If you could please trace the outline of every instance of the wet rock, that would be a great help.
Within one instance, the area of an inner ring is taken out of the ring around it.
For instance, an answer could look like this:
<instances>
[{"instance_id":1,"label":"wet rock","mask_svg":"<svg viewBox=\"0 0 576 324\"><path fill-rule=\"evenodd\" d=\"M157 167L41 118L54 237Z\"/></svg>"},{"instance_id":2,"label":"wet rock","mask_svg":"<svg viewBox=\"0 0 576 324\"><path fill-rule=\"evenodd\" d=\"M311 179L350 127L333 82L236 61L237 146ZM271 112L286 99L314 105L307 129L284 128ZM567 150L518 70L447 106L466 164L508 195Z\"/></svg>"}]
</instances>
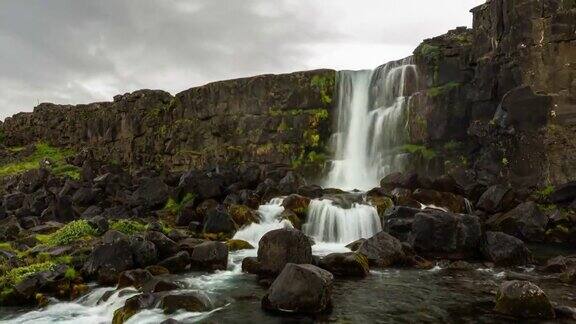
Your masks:
<instances>
[{"instance_id":1,"label":"wet rock","mask_svg":"<svg viewBox=\"0 0 576 324\"><path fill-rule=\"evenodd\" d=\"M137 288L137 289L141 288L144 284L146 282L153 278L153 275L149 271L141 269L137 269L133 270L123 271L119 276L118 283L118 289L131 286Z\"/></svg>"},{"instance_id":2,"label":"wet rock","mask_svg":"<svg viewBox=\"0 0 576 324\"><path fill-rule=\"evenodd\" d=\"M292 229L278 229L266 233L259 242L258 255L258 260L261 264L261 274L274 276L280 273L287 263L304 264L309 264L313 262L312 257L312 251L310 242L306 236L300 231Z\"/></svg>"},{"instance_id":3,"label":"wet rock","mask_svg":"<svg viewBox=\"0 0 576 324\"><path fill-rule=\"evenodd\" d=\"M159 265L151 265L144 268L148 271L153 275L156 276L168 274L170 273L170 271L164 267L163 267Z\"/></svg>"},{"instance_id":4,"label":"wet rock","mask_svg":"<svg viewBox=\"0 0 576 324\"><path fill-rule=\"evenodd\" d=\"M461 196L452 193L446 192L441 192L433 190L427 189L422 189L418 188L413 193L413 198L419 202L426 205L433 205L439 207L443 207L454 213L466 213L466 204L465 199Z\"/></svg>"},{"instance_id":5,"label":"wet rock","mask_svg":"<svg viewBox=\"0 0 576 324\"><path fill-rule=\"evenodd\" d=\"M243 205L238 205L234 204L228 207L228 212L232 218L235 224L236 224L240 227L248 225L254 223L260 223L260 217L258 213L247 206Z\"/></svg>"},{"instance_id":6,"label":"wet rock","mask_svg":"<svg viewBox=\"0 0 576 324\"><path fill-rule=\"evenodd\" d=\"M226 244L228 246L228 250L231 251L235 251L247 249L254 249L254 247L249 243L245 241L241 240L232 239L227 241Z\"/></svg>"},{"instance_id":7,"label":"wet rock","mask_svg":"<svg viewBox=\"0 0 576 324\"><path fill-rule=\"evenodd\" d=\"M161 324L180 324L184 322L182 322L172 318L168 318L170 319L167 319L160 323Z\"/></svg>"},{"instance_id":8,"label":"wet rock","mask_svg":"<svg viewBox=\"0 0 576 324\"><path fill-rule=\"evenodd\" d=\"M323 269L327 270L335 276L340 277L366 277L369 273L368 259L362 254L353 252L347 253L333 253L328 255L321 259L318 266Z\"/></svg>"},{"instance_id":9,"label":"wet rock","mask_svg":"<svg viewBox=\"0 0 576 324\"><path fill-rule=\"evenodd\" d=\"M482 234L481 227L479 220L476 216L454 214L436 210L416 214L414 220L411 233L408 241L418 253L425 257L442 258L457 260L475 256L477 254Z\"/></svg>"},{"instance_id":10,"label":"wet rock","mask_svg":"<svg viewBox=\"0 0 576 324\"><path fill-rule=\"evenodd\" d=\"M557 319L563 319L576 320L576 309L575 307L563 306L555 306L554 308L554 312L556 316Z\"/></svg>"},{"instance_id":11,"label":"wet rock","mask_svg":"<svg viewBox=\"0 0 576 324\"><path fill-rule=\"evenodd\" d=\"M496 297L496 302L495 311L504 314L522 318L529 318L550 319L556 317L553 308L546 294L536 285L528 281L507 281L501 284Z\"/></svg>"},{"instance_id":12,"label":"wet rock","mask_svg":"<svg viewBox=\"0 0 576 324\"><path fill-rule=\"evenodd\" d=\"M572 284L576 283L576 267L572 267L574 268L570 268L564 272L560 274L560 281L565 283Z\"/></svg>"},{"instance_id":13,"label":"wet rock","mask_svg":"<svg viewBox=\"0 0 576 324\"><path fill-rule=\"evenodd\" d=\"M412 192L410 189L400 188L394 188L390 193L395 205L398 206L405 206L417 208L420 208L421 205L412 197Z\"/></svg>"},{"instance_id":14,"label":"wet rock","mask_svg":"<svg viewBox=\"0 0 576 324\"><path fill-rule=\"evenodd\" d=\"M366 241L366 239L363 238L359 239L344 246L352 251L357 251L362 244L362 243Z\"/></svg>"},{"instance_id":15,"label":"wet rock","mask_svg":"<svg viewBox=\"0 0 576 324\"><path fill-rule=\"evenodd\" d=\"M170 291L180 289L180 286L173 282L165 279L156 278L152 278L144 283L141 288L142 292L147 293L157 293L166 291Z\"/></svg>"},{"instance_id":16,"label":"wet rock","mask_svg":"<svg viewBox=\"0 0 576 324\"><path fill-rule=\"evenodd\" d=\"M405 257L402 247L402 243L397 239L386 232L382 231L362 243L356 252L365 256L369 262L369 264L378 267L385 267L393 265L401 261Z\"/></svg>"},{"instance_id":17,"label":"wet rock","mask_svg":"<svg viewBox=\"0 0 576 324\"><path fill-rule=\"evenodd\" d=\"M305 220L308 207L310 203L310 199L306 197L295 194L293 194L283 199L282 205L286 210L290 210L296 214L301 220Z\"/></svg>"},{"instance_id":18,"label":"wet rock","mask_svg":"<svg viewBox=\"0 0 576 324\"><path fill-rule=\"evenodd\" d=\"M187 251L190 255L192 254L195 247L200 244L205 242L205 240L196 238L192 238L190 237L185 239L178 242L178 249L181 251Z\"/></svg>"},{"instance_id":19,"label":"wet rock","mask_svg":"<svg viewBox=\"0 0 576 324\"><path fill-rule=\"evenodd\" d=\"M256 257L247 257L242 260L242 271L247 273L254 274L258 274L260 271L260 263Z\"/></svg>"},{"instance_id":20,"label":"wet rock","mask_svg":"<svg viewBox=\"0 0 576 324\"><path fill-rule=\"evenodd\" d=\"M476 206L479 209L492 214L503 211L506 211L513 207L514 194L511 188L501 185L495 185L488 188L480 197Z\"/></svg>"},{"instance_id":21,"label":"wet rock","mask_svg":"<svg viewBox=\"0 0 576 324\"><path fill-rule=\"evenodd\" d=\"M280 193L285 194L290 194L296 192L299 187L306 185L306 181L304 179L294 172L290 171L278 183L278 189Z\"/></svg>"},{"instance_id":22,"label":"wet rock","mask_svg":"<svg viewBox=\"0 0 576 324\"><path fill-rule=\"evenodd\" d=\"M384 216L382 220L384 230L401 241L406 242L410 233L412 229L412 225L414 221L414 216L418 213L423 211L418 208L414 208L402 206L395 206L387 211Z\"/></svg>"},{"instance_id":23,"label":"wet rock","mask_svg":"<svg viewBox=\"0 0 576 324\"><path fill-rule=\"evenodd\" d=\"M571 266L576 266L576 258L569 258L562 256L558 256L550 259L546 261L546 263L540 270L544 272L551 273L560 273L566 271Z\"/></svg>"},{"instance_id":24,"label":"wet rock","mask_svg":"<svg viewBox=\"0 0 576 324\"><path fill-rule=\"evenodd\" d=\"M268 292L262 299L262 308L269 311L291 313L299 313L312 314L325 312L331 307L333 278L331 273L310 264L298 264L288 263L284 268L280 274L272 284Z\"/></svg>"},{"instance_id":25,"label":"wet rock","mask_svg":"<svg viewBox=\"0 0 576 324\"><path fill-rule=\"evenodd\" d=\"M290 210L285 210L280 214L279 218L286 221L290 222L295 229L301 230L301 229L303 222L297 214Z\"/></svg>"},{"instance_id":26,"label":"wet rock","mask_svg":"<svg viewBox=\"0 0 576 324\"><path fill-rule=\"evenodd\" d=\"M204 242L194 247L191 257L191 267L195 269L210 270L226 270L228 263L228 249L225 243L219 242Z\"/></svg>"},{"instance_id":27,"label":"wet rock","mask_svg":"<svg viewBox=\"0 0 576 324\"><path fill-rule=\"evenodd\" d=\"M163 309L164 313L171 314L181 310L189 312L204 312L212 310L214 307L209 297L205 294L201 292L183 292L185 293L172 294L168 294L162 297L160 301L159 308Z\"/></svg>"},{"instance_id":28,"label":"wet rock","mask_svg":"<svg viewBox=\"0 0 576 324\"><path fill-rule=\"evenodd\" d=\"M548 221L548 218L542 213L534 202L526 202L519 205L505 214L497 215L489 219L487 223L492 229L499 230L506 233L527 241L542 241Z\"/></svg>"},{"instance_id":29,"label":"wet rock","mask_svg":"<svg viewBox=\"0 0 576 324\"><path fill-rule=\"evenodd\" d=\"M387 196L377 195L371 195L366 197L369 204L375 207L376 207L379 217L383 217L387 211L388 210L394 206L394 203L391 198Z\"/></svg>"},{"instance_id":30,"label":"wet rock","mask_svg":"<svg viewBox=\"0 0 576 324\"><path fill-rule=\"evenodd\" d=\"M459 260L460 261L455 261L450 263L447 268L447 270L456 271L469 271L474 269L473 265L465 261Z\"/></svg>"},{"instance_id":31,"label":"wet rock","mask_svg":"<svg viewBox=\"0 0 576 324\"><path fill-rule=\"evenodd\" d=\"M172 273L177 273L185 271L191 262L190 254L186 251L181 251L172 256L167 258L157 264L167 269Z\"/></svg>"},{"instance_id":32,"label":"wet rock","mask_svg":"<svg viewBox=\"0 0 576 324\"><path fill-rule=\"evenodd\" d=\"M95 277L100 285L114 285L118 282L118 278L121 272L135 268L133 254L130 247L130 242L126 239L120 239L114 242L97 245L93 250L83 268L83 272L90 277Z\"/></svg>"},{"instance_id":33,"label":"wet rock","mask_svg":"<svg viewBox=\"0 0 576 324\"><path fill-rule=\"evenodd\" d=\"M220 208L215 208L208 211L204 222L203 231L205 233L219 233L232 234L237 230L237 226L229 213L224 210Z\"/></svg>"},{"instance_id":34,"label":"wet rock","mask_svg":"<svg viewBox=\"0 0 576 324\"><path fill-rule=\"evenodd\" d=\"M178 247L177 243L170 239L164 234L162 232L154 231L148 231L145 235L145 239L153 243L156 247L158 254L159 259L164 259L173 255L178 251Z\"/></svg>"},{"instance_id":35,"label":"wet rock","mask_svg":"<svg viewBox=\"0 0 576 324\"><path fill-rule=\"evenodd\" d=\"M396 188L403 188L413 190L421 186L420 185L418 174L414 173L404 173L396 172L388 175L382 179L381 178L380 185L381 187L390 190Z\"/></svg>"},{"instance_id":36,"label":"wet rock","mask_svg":"<svg viewBox=\"0 0 576 324\"><path fill-rule=\"evenodd\" d=\"M498 266L519 266L528 264L531 259L531 253L522 241L519 239L501 232L492 232L488 231L486 234L486 238L483 244L482 251L486 259Z\"/></svg>"},{"instance_id":37,"label":"wet rock","mask_svg":"<svg viewBox=\"0 0 576 324\"><path fill-rule=\"evenodd\" d=\"M113 317L112 324L121 324L125 322L129 319L134 315L142 310L146 309L150 309L154 308L157 303L157 296L154 294L148 293L144 293L128 298L123 307L116 310Z\"/></svg>"}]
</instances>

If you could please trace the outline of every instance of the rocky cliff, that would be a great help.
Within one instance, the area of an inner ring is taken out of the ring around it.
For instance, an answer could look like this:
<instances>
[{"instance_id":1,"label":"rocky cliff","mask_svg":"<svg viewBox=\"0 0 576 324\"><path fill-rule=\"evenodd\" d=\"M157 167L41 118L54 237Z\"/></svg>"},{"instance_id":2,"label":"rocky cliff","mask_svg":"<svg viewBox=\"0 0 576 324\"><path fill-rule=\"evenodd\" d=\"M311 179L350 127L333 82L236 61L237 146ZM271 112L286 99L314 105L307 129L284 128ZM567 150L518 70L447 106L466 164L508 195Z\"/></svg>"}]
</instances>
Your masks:
<instances>
[{"instance_id":1,"label":"rocky cliff","mask_svg":"<svg viewBox=\"0 0 576 324\"><path fill-rule=\"evenodd\" d=\"M438 37L424 41L414 52L416 62L424 78L422 86L427 90L421 92L412 103L410 129L411 141L437 151L436 161L430 161L429 167L441 173L459 167L473 168L480 182L488 184L504 180L523 185L539 185L561 183L576 177L576 142L573 138L576 122L576 4L572 1L493 0L473 9L473 29L458 28Z\"/></svg>"},{"instance_id":2,"label":"rocky cliff","mask_svg":"<svg viewBox=\"0 0 576 324\"><path fill-rule=\"evenodd\" d=\"M9 146L22 146L39 140L57 146L91 150L97 160L112 161L131 166L155 165L176 169L193 167L203 168L221 164L243 162L282 163L298 166L320 165L325 157L324 143L330 134L329 112L331 108L336 72L328 69L279 75L265 75L249 78L217 82L184 91L173 96L166 92L155 90L142 90L114 97L114 101L72 106L43 103L36 107L32 113L21 113L7 119L3 125L4 143Z\"/></svg>"},{"instance_id":3,"label":"rocky cliff","mask_svg":"<svg viewBox=\"0 0 576 324\"><path fill-rule=\"evenodd\" d=\"M462 169L472 169L477 180L486 185L504 181L527 186L540 186L565 182L576 177L576 142L573 135L576 129L576 4L568 0L491 0L473 10L473 29L458 28L438 37L426 40L414 51L414 59L420 72L420 90L411 100L409 118L410 143L414 148L412 169L435 175ZM132 166L155 165L176 169L212 166L216 164L246 162L280 163L321 169L328 152L326 143L330 137L335 78L335 70L318 70L281 75L268 75L218 82L187 90L174 96L162 91L143 90L115 97L113 102L73 106L41 104L31 113L22 113L7 119L2 127L6 145L21 145L40 140L59 146L92 149L97 159L116 161Z\"/></svg>"}]
</instances>

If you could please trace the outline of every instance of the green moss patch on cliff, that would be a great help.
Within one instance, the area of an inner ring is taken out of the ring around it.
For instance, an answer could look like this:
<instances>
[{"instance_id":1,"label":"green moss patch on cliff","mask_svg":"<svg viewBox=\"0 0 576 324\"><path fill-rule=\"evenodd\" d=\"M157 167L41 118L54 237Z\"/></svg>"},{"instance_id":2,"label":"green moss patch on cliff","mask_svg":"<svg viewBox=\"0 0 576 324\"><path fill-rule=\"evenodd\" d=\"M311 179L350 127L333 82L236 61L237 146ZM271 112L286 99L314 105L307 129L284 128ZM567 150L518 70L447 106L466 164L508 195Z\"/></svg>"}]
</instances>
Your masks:
<instances>
[{"instance_id":1,"label":"green moss patch on cliff","mask_svg":"<svg viewBox=\"0 0 576 324\"><path fill-rule=\"evenodd\" d=\"M0 178L13 175L40 168L40 163L46 159L51 163L48 166L54 174L62 176L68 176L74 179L78 179L80 175L78 168L67 163L65 159L74 154L73 150L57 148L45 143L41 142L35 145L35 149L32 154L17 161L8 163L0 166ZM11 148L14 152L18 152L20 148Z\"/></svg>"},{"instance_id":2,"label":"green moss patch on cliff","mask_svg":"<svg viewBox=\"0 0 576 324\"><path fill-rule=\"evenodd\" d=\"M331 95L334 91L335 83L335 73L331 73L323 75L316 75L312 78L311 82L311 86L319 90L322 102L327 105L332 104L332 99Z\"/></svg>"},{"instance_id":3,"label":"green moss patch on cliff","mask_svg":"<svg viewBox=\"0 0 576 324\"><path fill-rule=\"evenodd\" d=\"M41 242L51 246L56 246L67 245L83 239L89 238L93 237L97 235L97 231L85 220L77 220L69 223L64 226L53 233L48 235L38 235L37 239Z\"/></svg>"},{"instance_id":4,"label":"green moss patch on cliff","mask_svg":"<svg viewBox=\"0 0 576 324\"><path fill-rule=\"evenodd\" d=\"M444 95L448 93L453 89L455 89L459 87L461 85L457 82L450 82L441 86L430 88L428 90L428 95L432 98L433 98Z\"/></svg>"},{"instance_id":5,"label":"green moss patch on cliff","mask_svg":"<svg viewBox=\"0 0 576 324\"><path fill-rule=\"evenodd\" d=\"M408 153L420 155L422 157L426 160L430 160L435 158L437 155L436 151L432 149L422 145L408 144L402 146L403 151Z\"/></svg>"}]
</instances>

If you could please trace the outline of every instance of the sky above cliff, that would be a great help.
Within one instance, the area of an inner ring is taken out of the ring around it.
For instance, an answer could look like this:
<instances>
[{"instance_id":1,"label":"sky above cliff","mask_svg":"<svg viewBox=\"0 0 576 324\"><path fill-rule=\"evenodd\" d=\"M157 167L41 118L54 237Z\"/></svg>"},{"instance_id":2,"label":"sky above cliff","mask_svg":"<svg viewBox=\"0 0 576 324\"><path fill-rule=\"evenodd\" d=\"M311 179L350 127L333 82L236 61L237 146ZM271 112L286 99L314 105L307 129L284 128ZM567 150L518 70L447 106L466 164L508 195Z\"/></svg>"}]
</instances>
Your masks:
<instances>
[{"instance_id":1,"label":"sky above cliff","mask_svg":"<svg viewBox=\"0 0 576 324\"><path fill-rule=\"evenodd\" d=\"M40 102L69 103L82 103L111 100L113 95L145 88L166 90L173 94L208 82L267 73L278 73L319 68L350 69L372 68L387 61L407 57L423 39L439 35L457 26L471 26L472 16L468 11L485 0L353 0L198 0L194 1L184 0L1 0L0 5L0 120L21 111L29 111Z\"/></svg>"}]
</instances>

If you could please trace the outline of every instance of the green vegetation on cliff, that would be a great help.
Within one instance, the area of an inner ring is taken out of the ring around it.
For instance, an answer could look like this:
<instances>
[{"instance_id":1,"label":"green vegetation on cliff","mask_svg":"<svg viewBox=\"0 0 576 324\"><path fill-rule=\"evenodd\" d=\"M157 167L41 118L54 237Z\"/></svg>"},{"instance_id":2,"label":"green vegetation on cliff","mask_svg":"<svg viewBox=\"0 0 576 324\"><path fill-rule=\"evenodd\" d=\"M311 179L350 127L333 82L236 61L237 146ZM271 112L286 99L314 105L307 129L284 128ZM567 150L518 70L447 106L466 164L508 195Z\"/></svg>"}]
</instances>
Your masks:
<instances>
[{"instance_id":1,"label":"green vegetation on cliff","mask_svg":"<svg viewBox=\"0 0 576 324\"><path fill-rule=\"evenodd\" d=\"M422 145L409 144L405 144L407 145L402 146L402 150L408 153L415 154L422 156L425 160L430 160L436 157L437 155L436 151L433 150Z\"/></svg>"},{"instance_id":2,"label":"green vegetation on cliff","mask_svg":"<svg viewBox=\"0 0 576 324\"><path fill-rule=\"evenodd\" d=\"M457 88L461 85L457 82L450 82L441 86L435 87L428 89L428 95L432 98L434 98L445 94L449 92L453 89Z\"/></svg>"},{"instance_id":3,"label":"green vegetation on cliff","mask_svg":"<svg viewBox=\"0 0 576 324\"><path fill-rule=\"evenodd\" d=\"M333 91L335 84L335 73L331 73L328 75L316 75L312 78L311 82L311 86L317 88L320 92L322 102L327 105L331 104L333 98L329 95L334 92Z\"/></svg>"},{"instance_id":4,"label":"green vegetation on cliff","mask_svg":"<svg viewBox=\"0 0 576 324\"><path fill-rule=\"evenodd\" d=\"M47 165L55 175L68 176L74 179L79 179L79 168L68 164L65 159L74 154L72 150L57 148L41 142L35 145L33 153L23 158L19 161L11 162L0 166L0 178L3 177L19 174L28 171L39 168L42 161L45 160L49 161L49 165ZM8 149L13 152L20 152L24 150L24 148L19 148L17 147Z\"/></svg>"},{"instance_id":5,"label":"green vegetation on cliff","mask_svg":"<svg viewBox=\"0 0 576 324\"><path fill-rule=\"evenodd\" d=\"M37 238L41 242L51 246L56 246L67 245L75 242L79 240L92 237L97 235L96 230L85 220L77 220L69 223L64 226L53 233L48 235L38 235Z\"/></svg>"}]
</instances>

